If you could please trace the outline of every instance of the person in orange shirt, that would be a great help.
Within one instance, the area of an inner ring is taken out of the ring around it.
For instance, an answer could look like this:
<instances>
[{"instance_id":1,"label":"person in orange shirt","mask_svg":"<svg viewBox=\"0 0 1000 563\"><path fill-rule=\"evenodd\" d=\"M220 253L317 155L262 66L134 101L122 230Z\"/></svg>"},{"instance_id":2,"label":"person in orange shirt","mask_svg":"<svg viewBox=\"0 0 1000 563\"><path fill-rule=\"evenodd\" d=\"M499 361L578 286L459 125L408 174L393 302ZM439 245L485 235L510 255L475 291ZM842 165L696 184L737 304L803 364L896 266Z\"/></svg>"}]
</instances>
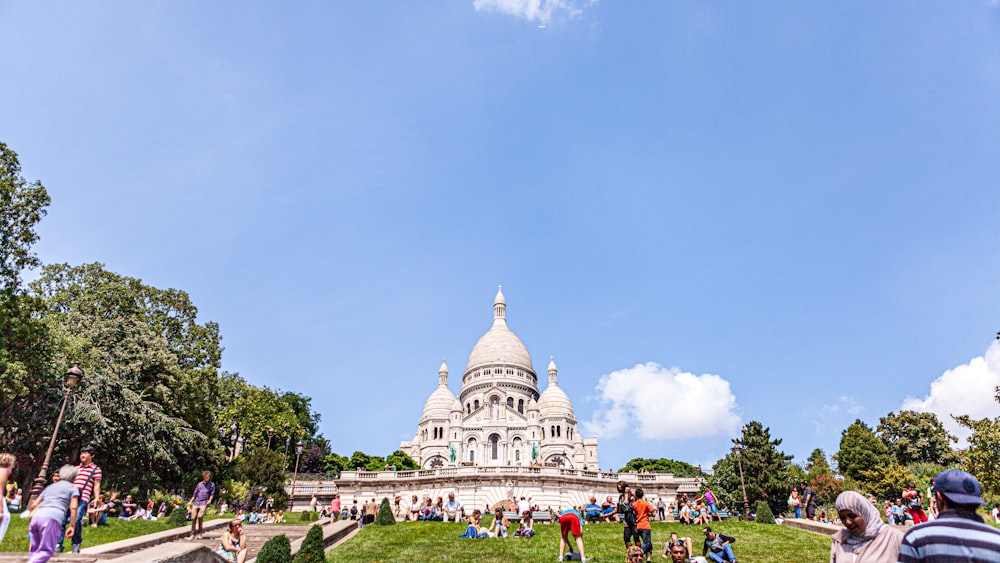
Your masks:
<instances>
[{"instance_id":1,"label":"person in orange shirt","mask_svg":"<svg viewBox=\"0 0 1000 563\"><path fill-rule=\"evenodd\" d=\"M651 562L652 548L652 542L650 518L654 511L654 507L643 498L644 494L642 488L637 488L634 493L636 499L633 503L632 507L636 514L636 529L642 541L642 549L647 563Z\"/></svg>"}]
</instances>

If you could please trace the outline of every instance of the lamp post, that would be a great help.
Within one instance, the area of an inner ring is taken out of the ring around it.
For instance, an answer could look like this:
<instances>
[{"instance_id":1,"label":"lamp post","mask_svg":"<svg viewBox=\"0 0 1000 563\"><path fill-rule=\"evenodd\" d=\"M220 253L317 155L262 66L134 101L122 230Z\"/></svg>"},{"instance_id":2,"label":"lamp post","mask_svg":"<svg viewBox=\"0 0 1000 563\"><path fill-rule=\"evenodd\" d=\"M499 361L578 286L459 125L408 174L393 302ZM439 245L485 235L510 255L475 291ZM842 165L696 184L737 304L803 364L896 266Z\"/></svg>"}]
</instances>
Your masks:
<instances>
[{"instance_id":1,"label":"lamp post","mask_svg":"<svg viewBox=\"0 0 1000 563\"><path fill-rule=\"evenodd\" d=\"M744 521L749 521L750 507L746 490L741 460L741 445L739 441L734 439L733 442L734 443L733 450L737 458L740 475L742 492L743 493L744 513Z\"/></svg>"},{"instance_id":2,"label":"lamp post","mask_svg":"<svg viewBox=\"0 0 1000 563\"><path fill-rule=\"evenodd\" d=\"M267 449L270 450L271 446L271 440L273 437L275 432L273 427L269 427L267 430L268 442Z\"/></svg>"},{"instance_id":3,"label":"lamp post","mask_svg":"<svg viewBox=\"0 0 1000 563\"><path fill-rule=\"evenodd\" d=\"M296 460L289 502L289 512L292 512L294 503L295 487L297 479L297 473L300 457L305 447L300 439L296 445L295 449L296 455Z\"/></svg>"},{"instance_id":4,"label":"lamp post","mask_svg":"<svg viewBox=\"0 0 1000 563\"><path fill-rule=\"evenodd\" d=\"M64 383L66 390L62 404L49 445L48 449L38 475L34 480L29 498L34 497L42 492L45 486L48 470L58 431L65 411L69 396L72 390L83 377L85 372L79 367L79 362L74 362L72 367L67 370L63 376Z\"/></svg>"},{"instance_id":5,"label":"lamp post","mask_svg":"<svg viewBox=\"0 0 1000 563\"><path fill-rule=\"evenodd\" d=\"M287 468L287 458L288 450L290 443L290 437L286 437L286 446L284 451L282 467L282 471L284 472Z\"/></svg>"}]
</instances>

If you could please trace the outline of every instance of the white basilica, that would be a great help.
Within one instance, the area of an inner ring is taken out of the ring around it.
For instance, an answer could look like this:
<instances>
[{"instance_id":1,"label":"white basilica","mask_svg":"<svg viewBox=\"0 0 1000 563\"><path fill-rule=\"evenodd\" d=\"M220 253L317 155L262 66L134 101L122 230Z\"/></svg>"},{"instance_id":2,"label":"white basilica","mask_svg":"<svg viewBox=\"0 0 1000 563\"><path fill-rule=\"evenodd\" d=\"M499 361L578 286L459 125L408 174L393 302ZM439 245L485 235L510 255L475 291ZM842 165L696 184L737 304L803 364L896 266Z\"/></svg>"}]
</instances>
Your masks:
<instances>
[{"instance_id":1,"label":"white basilica","mask_svg":"<svg viewBox=\"0 0 1000 563\"><path fill-rule=\"evenodd\" d=\"M507 327L505 299L501 289L495 297L493 326L481 337L472 350L462 378L462 387L458 398L448 389L448 367L443 361L439 371L439 385L426 402L415 439L401 443L401 449L425 468L467 465L488 466L553 465L572 469L598 471L597 439L580 439L571 401L558 385L556 364L551 360L548 366L548 387L539 395L537 376L530 356L522 341Z\"/></svg>"}]
</instances>

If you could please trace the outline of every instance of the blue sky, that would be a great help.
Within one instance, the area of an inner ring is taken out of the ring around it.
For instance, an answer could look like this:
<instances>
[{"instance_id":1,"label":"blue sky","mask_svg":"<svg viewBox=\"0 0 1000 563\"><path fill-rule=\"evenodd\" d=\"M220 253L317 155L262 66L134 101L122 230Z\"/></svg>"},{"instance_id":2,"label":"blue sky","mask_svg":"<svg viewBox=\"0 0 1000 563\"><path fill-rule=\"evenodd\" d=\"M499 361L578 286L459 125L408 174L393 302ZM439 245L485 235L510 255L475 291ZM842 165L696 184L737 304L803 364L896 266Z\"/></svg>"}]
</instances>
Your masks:
<instances>
[{"instance_id":1,"label":"blue sky","mask_svg":"<svg viewBox=\"0 0 1000 563\"><path fill-rule=\"evenodd\" d=\"M580 422L601 435L601 466L619 466L632 457L668 457L709 465L725 452L740 423L760 419L800 462L816 446L835 452L841 430L858 416L870 423L905 404L945 414L1000 415L989 389L1000 382L1000 351L990 343L1000 326L1000 166L1000 7L993 1L902 3L787 3L454 0L437 2L74 2L0 2L0 137L20 154L26 178L42 180L54 199L36 250L45 262L102 262L117 272L190 292L204 319L222 324L225 367L257 383L310 394L336 451L387 454L414 435L424 400L435 389L440 358L448 358L454 393L472 345L490 327L495 286L503 283L510 327L524 340L540 373L553 355Z\"/></svg>"}]
</instances>

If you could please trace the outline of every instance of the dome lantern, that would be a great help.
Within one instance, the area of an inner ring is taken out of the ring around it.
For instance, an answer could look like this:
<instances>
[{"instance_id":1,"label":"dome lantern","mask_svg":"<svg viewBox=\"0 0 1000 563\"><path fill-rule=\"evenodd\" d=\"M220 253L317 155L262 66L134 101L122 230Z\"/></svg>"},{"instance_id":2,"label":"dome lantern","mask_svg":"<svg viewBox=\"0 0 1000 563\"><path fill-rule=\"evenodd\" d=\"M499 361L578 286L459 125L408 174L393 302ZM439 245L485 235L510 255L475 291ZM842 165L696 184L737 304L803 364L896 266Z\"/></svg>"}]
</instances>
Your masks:
<instances>
[{"instance_id":1,"label":"dome lantern","mask_svg":"<svg viewBox=\"0 0 1000 563\"><path fill-rule=\"evenodd\" d=\"M499 325L497 324L506 325L506 303L505 298L502 292L502 285L498 285L498 292L495 298L494 305L494 325Z\"/></svg>"}]
</instances>

